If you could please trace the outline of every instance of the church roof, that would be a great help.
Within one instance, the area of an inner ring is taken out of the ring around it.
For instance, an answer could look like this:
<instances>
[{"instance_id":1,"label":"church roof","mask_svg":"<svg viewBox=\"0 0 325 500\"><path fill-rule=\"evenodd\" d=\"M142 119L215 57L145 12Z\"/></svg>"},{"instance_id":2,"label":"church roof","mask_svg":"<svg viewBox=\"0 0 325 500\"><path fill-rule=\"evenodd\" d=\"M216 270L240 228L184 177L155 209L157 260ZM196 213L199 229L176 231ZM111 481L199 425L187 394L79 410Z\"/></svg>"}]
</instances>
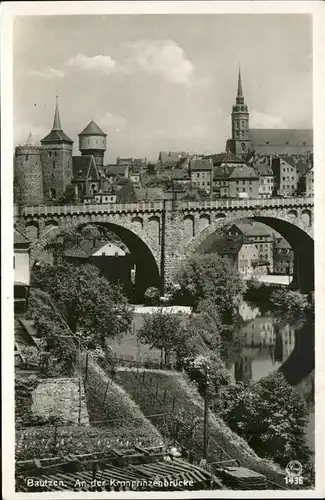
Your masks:
<instances>
[{"instance_id":1,"label":"church roof","mask_svg":"<svg viewBox=\"0 0 325 500\"><path fill-rule=\"evenodd\" d=\"M305 146L312 147L313 143L313 129L250 129L249 134L249 139L252 143L253 147L256 146L279 146L279 147L287 145L296 146Z\"/></svg>"},{"instance_id":2,"label":"church roof","mask_svg":"<svg viewBox=\"0 0 325 500\"><path fill-rule=\"evenodd\" d=\"M72 158L73 178L74 181L90 179L97 180L99 179L99 175L96 166L95 161L93 156L89 155L83 156L75 156Z\"/></svg>"},{"instance_id":3,"label":"church roof","mask_svg":"<svg viewBox=\"0 0 325 500\"><path fill-rule=\"evenodd\" d=\"M87 126L79 133L79 137L81 135L94 135L107 136L92 119Z\"/></svg>"}]
</instances>

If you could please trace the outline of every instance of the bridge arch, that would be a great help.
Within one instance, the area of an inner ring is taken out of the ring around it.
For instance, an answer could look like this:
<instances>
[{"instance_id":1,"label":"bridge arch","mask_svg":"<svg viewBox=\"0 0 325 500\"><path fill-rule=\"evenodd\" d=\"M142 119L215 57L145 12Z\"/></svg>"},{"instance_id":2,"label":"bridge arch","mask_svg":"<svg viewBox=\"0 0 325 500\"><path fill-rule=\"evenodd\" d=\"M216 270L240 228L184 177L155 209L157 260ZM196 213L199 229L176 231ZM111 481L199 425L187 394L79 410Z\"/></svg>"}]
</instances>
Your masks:
<instances>
[{"instance_id":1,"label":"bridge arch","mask_svg":"<svg viewBox=\"0 0 325 500\"><path fill-rule=\"evenodd\" d=\"M150 238L140 227L138 220L130 222L127 227L108 221L103 220L103 218L96 217L95 219L89 220L72 219L56 226L52 226L50 231L46 225L45 231L38 240L34 241L31 246L31 265L33 266L37 260L43 260L45 254L44 250L47 244L56 239L63 230L77 230L89 224L104 226L118 236L128 249L130 253L130 257L135 265L135 280L134 291L132 299L137 300L142 300L145 291L148 287L153 286L161 288L160 262L157 254L154 250L154 242ZM134 226L136 222L136 230Z\"/></svg>"},{"instance_id":2,"label":"bridge arch","mask_svg":"<svg viewBox=\"0 0 325 500\"><path fill-rule=\"evenodd\" d=\"M202 230L188 242L181 257L178 262L174 267L178 268L182 261L197 252L200 245L208 236L225 226L238 222L242 219L248 219L263 223L276 231L286 239L294 251L295 260L294 265L294 277L292 285L298 287L304 291L309 291L314 289L314 242L312 234L311 219L307 222L300 218L296 218L290 213L279 215L253 213L242 215L234 213L229 216L216 218L213 222Z\"/></svg>"}]
</instances>

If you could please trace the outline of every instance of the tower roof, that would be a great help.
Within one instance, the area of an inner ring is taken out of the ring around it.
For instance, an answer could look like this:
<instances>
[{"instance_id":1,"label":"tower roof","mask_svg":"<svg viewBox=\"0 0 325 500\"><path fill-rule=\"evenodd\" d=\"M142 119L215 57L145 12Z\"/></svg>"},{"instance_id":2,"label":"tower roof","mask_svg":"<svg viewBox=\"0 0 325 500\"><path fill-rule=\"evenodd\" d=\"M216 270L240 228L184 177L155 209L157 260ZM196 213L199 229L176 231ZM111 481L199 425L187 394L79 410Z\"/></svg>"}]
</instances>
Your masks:
<instances>
[{"instance_id":1,"label":"tower roof","mask_svg":"<svg viewBox=\"0 0 325 500\"><path fill-rule=\"evenodd\" d=\"M60 116L59 111L58 100L58 96L56 96L56 104L54 116L53 125L51 132L45 137L41 140L42 145L43 144L63 142L70 144L74 143L73 142L63 131L61 127Z\"/></svg>"},{"instance_id":2,"label":"tower roof","mask_svg":"<svg viewBox=\"0 0 325 500\"><path fill-rule=\"evenodd\" d=\"M78 134L79 136L84 135L106 136L105 137L107 136L92 119L87 126L83 129L81 133Z\"/></svg>"},{"instance_id":3,"label":"tower roof","mask_svg":"<svg viewBox=\"0 0 325 500\"><path fill-rule=\"evenodd\" d=\"M58 103L58 94L56 97L56 104L54 118L52 130L57 131L58 131L62 130L60 120L59 108Z\"/></svg>"},{"instance_id":4,"label":"tower roof","mask_svg":"<svg viewBox=\"0 0 325 500\"><path fill-rule=\"evenodd\" d=\"M238 97L243 97L242 85L241 72L239 68L238 79L237 96Z\"/></svg>"},{"instance_id":5,"label":"tower roof","mask_svg":"<svg viewBox=\"0 0 325 500\"><path fill-rule=\"evenodd\" d=\"M244 99L242 85L242 81L240 68L238 74L237 92L236 103L239 104L244 104Z\"/></svg>"}]
</instances>

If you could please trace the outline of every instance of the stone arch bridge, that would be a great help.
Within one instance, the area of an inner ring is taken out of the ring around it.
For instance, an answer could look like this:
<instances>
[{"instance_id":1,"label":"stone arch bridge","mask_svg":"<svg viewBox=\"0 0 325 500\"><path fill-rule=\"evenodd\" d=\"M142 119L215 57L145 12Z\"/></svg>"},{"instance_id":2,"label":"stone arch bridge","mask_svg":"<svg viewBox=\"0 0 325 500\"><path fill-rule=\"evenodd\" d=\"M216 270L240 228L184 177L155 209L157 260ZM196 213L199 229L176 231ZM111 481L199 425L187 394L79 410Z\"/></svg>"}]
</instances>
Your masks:
<instances>
[{"instance_id":1,"label":"stone arch bridge","mask_svg":"<svg viewBox=\"0 0 325 500\"><path fill-rule=\"evenodd\" d=\"M19 212L15 206L15 221L17 226L32 241L31 250L31 260L32 264L39 259L46 244L63 230L89 224L104 224L117 234L128 247L137 265L137 274L141 275L142 288L153 285L160 286L162 291L166 283L170 281L182 261L195 252L200 243L210 234L222 226L245 218L249 218L265 223L283 235L291 245L295 254L295 268L294 279L302 290L309 291L314 289L314 242L313 237L314 203L312 198L268 198L270 199L222 200L200 202L170 201L145 202L128 204L43 206L22 207Z\"/></svg>"}]
</instances>

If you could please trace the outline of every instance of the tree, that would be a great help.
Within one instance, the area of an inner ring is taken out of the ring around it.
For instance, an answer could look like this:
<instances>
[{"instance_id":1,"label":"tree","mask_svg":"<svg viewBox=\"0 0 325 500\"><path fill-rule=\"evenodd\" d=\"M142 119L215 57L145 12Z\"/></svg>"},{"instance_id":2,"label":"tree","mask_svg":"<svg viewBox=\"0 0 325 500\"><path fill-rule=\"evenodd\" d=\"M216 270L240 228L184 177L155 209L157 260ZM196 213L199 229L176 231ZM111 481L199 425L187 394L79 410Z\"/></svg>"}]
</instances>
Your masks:
<instances>
[{"instance_id":1,"label":"tree","mask_svg":"<svg viewBox=\"0 0 325 500\"><path fill-rule=\"evenodd\" d=\"M164 356L164 361L165 365L169 364L171 352L177 354L177 352L181 350L187 338L187 333L184 327L184 318L182 314L175 314L167 312L162 308L159 308L155 313L144 316L144 322L137 335L139 340L140 341L151 346L151 348L155 348L161 350L162 357Z\"/></svg>"},{"instance_id":2,"label":"tree","mask_svg":"<svg viewBox=\"0 0 325 500\"><path fill-rule=\"evenodd\" d=\"M149 162L147 165L147 173L150 175L156 175L157 173L157 168L156 164L152 163Z\"/></svg>"},{"instance_id":3,"label":"tree","mask_svg":"<svg viewBox=\"0 0 325 500\"><path fill-rule=\"evenodd\" d=\"M306 463L310 456L310 451L306 443L305 427L307 422L308 412L304 399L297 391L288 384L281 373L275 372L257 382L239 383L228 388L227 398L224 403L222 415L230 428L248 441L250 445L259 456L272 459L282 466L286 466L289 461L298 460L302 463Z\"/></svg>"},{"instance_id":4,"label":"tree","mask_svg":"<svg viewBox=\"0 0 325 500\"><path fill-rule=\"evenodd\" d=\"M76 195L75 192L75 188L72 184L68 184L66 187L65 191L59 200L59 203L70 204L75 202Z\"/></svg>"},{"instance_id":5,"label":"tree","mask_svg":"<svg viewBox=\"0 0 325 500\"><path fill-rule=\"evenodd\" d=\"M35 270L32 275L32 285L48 293L52 298L73 333L80 333L91 349L98 345L105 346L105 338L118 336L128 331L133 316L126 299L119 287L111 284L104 278L100 276L97 267L87 264L78 267L62 261L53 266L47 264Z\"/></svg>"},{"instance_id":6,"label":"tree","mask_svg":"<svg viewBox=\"0 0 325 500\"><path fill-rule=\"evenodd\" d=\"M242 299L245 288L245 284L240 278L239 274L231 265L227 260L222 258L216 253L208 254L196 254L186 261L177 276L177 280L181 288L180 293L183 297L183 301L196 308L201 299L210 299L213 303L218 303L219 311L226 312L226 311L233 312L238 309Z\"/></svg>"}]
</instances>

